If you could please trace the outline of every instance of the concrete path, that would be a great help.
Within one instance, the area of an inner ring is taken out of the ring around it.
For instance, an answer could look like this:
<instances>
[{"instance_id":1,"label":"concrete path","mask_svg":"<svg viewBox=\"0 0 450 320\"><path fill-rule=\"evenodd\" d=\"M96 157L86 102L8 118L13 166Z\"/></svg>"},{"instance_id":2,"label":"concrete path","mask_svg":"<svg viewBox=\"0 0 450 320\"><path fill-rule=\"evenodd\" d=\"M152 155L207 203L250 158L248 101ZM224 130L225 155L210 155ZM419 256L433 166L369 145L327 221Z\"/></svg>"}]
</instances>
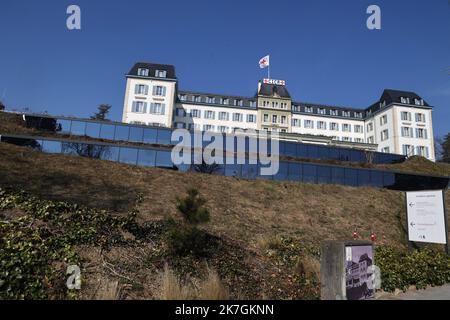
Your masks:
<instances>
[{"instance_id":1,"label":"concrete path","mask_svg":"<svg viewBox=\"0 0 450 320\"><path fill-rule=\"evenodd\" d=\"M383 293L379 294L375 299L384 300L450 300L450 283L441 287L430 287L424 290L410 290L404 293L402 292L397 294Z\"/></svg>"}]
</instances>

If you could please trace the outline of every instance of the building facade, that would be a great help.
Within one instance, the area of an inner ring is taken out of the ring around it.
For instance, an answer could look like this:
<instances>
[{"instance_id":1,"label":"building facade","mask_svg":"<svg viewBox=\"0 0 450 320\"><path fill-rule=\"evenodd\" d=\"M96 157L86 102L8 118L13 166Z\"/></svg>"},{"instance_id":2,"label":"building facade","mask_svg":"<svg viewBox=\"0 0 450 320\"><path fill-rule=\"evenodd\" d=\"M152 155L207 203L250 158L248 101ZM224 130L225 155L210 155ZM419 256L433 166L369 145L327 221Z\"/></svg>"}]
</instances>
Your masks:
<instances>
[{"instance_id":1,"label":"building facade","mask_svg":"<svg viewBox=\"0 0 450 320\"><path fill-rule=\"evenodd\" d=\"M434 161L435 157L432 120L432 107L422 98L413 92L386 89L378 101L366 108L351 108L300 102L292 99L283 80L264 79L258 82L257 95L245 97L179 90L174 66L149 63L136 63L125 77L127 78L122 121L126 123L228 133L238 129L247 129L277 131L282 139L313 143L342 145L410 156L420 155Z\"/></svg>"}]
</instances>

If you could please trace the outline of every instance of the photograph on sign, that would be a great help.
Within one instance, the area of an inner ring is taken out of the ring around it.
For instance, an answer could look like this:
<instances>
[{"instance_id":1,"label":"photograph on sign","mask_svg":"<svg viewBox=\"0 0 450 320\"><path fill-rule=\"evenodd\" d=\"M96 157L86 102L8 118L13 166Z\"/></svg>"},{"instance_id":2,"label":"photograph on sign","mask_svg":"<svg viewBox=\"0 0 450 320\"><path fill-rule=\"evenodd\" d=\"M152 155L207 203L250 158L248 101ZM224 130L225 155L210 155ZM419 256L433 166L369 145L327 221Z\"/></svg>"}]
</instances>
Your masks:
<instances>
[{"instance_id":1,"label":"photograph on sign","mask_svg":"<svg viewBox=\"0 0 450 320\"><path fill-rule=\"evenodd\" d=\"M444 204L442 191L438 190L439 191L429 191L407 192L406 197L408 227L409 241L418 242L423 242L441 244L447 244Z\"/></svg>"},{"instance_id":2,"label":"photograph on sign","mask_svg":"<svg viewBox=\"0 0 450 320\"><path fill-rule=\"evenodd\" d=\"M372 298L374 294L373 286L368 282L372 281L372 268L370 268L373 263L373 246L346 246L346 255L350 254L352 259L346 258L346 294L347 300L360 300Z\"/></svg>"}]
</instances>

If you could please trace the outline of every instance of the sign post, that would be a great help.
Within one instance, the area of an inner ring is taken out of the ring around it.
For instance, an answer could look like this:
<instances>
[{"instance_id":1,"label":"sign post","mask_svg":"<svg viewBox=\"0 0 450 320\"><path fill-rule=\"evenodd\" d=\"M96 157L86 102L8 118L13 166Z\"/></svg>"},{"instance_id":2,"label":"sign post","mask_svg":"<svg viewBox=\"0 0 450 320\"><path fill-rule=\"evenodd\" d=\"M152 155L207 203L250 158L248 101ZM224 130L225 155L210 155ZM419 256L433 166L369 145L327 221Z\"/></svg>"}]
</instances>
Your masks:
<instances>
[{"instance_id":1,"label":"sign post","mask_svg":"<svg viewBox=\"0 0 450 320\"><path fill-rule=\"evenodd\" d=\"M449 247L447 229L447 216L445 208L444 195L444 191L440 190L435 190L433 191L427 191L407 192L406 195L407 220L408 226L408 240L410 245L414 242L419 242L441 244L445 244L447 254L449 254Z\"/></svg>"}]
</instances>

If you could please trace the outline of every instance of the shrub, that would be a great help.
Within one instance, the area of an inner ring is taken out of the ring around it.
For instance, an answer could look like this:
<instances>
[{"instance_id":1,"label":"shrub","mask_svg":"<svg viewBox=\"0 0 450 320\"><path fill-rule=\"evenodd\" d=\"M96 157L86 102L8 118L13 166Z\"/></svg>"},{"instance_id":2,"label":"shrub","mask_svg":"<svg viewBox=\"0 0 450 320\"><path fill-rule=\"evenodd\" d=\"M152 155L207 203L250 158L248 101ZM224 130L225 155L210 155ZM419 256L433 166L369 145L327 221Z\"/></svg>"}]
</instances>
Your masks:
<instances>
[{"instance_id":1,"label":"shrub","mask_svg":"<svg viewBox=\"0 0 450 320\"><path fill-rule=\"evenodd\" d=\"M442 285L450 282L450 258L443 252L438 250L426 248L409 252L405 250L401 250L386 246L376 247L375 256L375 263L381 270L382 289L386 291L391 292L396 289L405 290L410 286L414 286L418 289L423 289L429 285L434 286Z\"/></svg>"},{"instance_id":2,"label":"shrub","mask_svg":"<svg viewBox=\"0 0 450 320\"><path fill-rule=\"evenodd\" d=\"M171 253L178 255L186 255L191 254L197 256L206 256L209 248L208 244L209 236L206 232L197 228L198 224L204 223L209 221L209 211L204 206L206 200L200 196L198 191L195 189L189 189L186 197L181 199L177 197L177 207L184 219L184 224L180 226L174 225L169 234L169 245Z\"/></svg>"}]
</instances>

